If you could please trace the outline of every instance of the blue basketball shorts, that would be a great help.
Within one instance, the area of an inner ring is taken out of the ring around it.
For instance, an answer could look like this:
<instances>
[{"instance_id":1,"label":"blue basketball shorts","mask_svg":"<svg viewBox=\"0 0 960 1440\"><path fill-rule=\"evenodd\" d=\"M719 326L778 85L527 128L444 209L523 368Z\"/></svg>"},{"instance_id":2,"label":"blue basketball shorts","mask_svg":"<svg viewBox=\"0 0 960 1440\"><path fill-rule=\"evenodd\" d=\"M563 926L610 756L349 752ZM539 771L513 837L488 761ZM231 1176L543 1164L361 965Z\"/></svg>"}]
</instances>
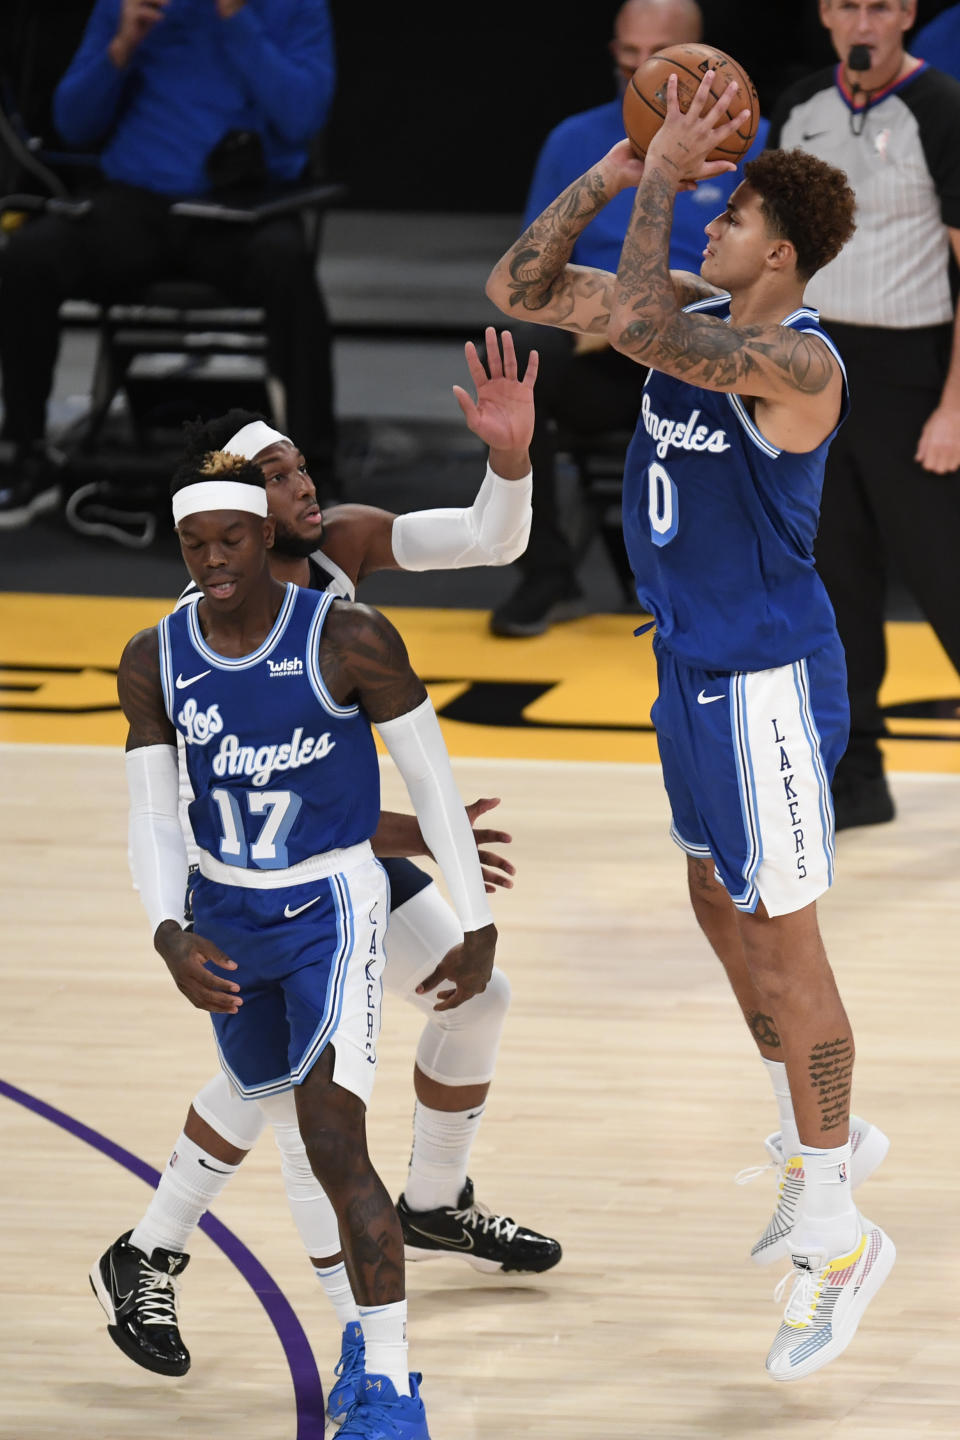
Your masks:
<instances>
[{"instance_id":1,"label":"blue basketball shorts","mask_svg":"<svg viewBox=\"0 0 960 1440\"><path fill-rule=\"evenodd\" d=\"M752 914L761 901L770 916L794 912L811 903L833 883L834 833L831 781L837 763L847 746L849 723L845 661L839 639L806 658L775 669L753 672L726 672L690 667L657 645L659 694L650 715L656 730L664 780L672 812L671 837L689 856L712 859L716 874L739 909Z\"/></svg>"},{"instance_id":2,"label":"blue basketball shorts","mask_svg":"<svg viewBox=\"0 0 960 1440\"><path fill-rule=\"evenodd\" d=\"M334 1081L369 1103L375 1076L381 1017L382 977L388 902L386 875L367 847L355 847L362 854L348 869L281 888L247 888L198 876L192 888L195 933L213 941L239 967L234 971L214 971L238 983L243 1004L235 1015L211 1015L222 1067L245 1099L260 1099L301 1084L328 1044L335 1048Z\"/></svg>"}]
</instances>

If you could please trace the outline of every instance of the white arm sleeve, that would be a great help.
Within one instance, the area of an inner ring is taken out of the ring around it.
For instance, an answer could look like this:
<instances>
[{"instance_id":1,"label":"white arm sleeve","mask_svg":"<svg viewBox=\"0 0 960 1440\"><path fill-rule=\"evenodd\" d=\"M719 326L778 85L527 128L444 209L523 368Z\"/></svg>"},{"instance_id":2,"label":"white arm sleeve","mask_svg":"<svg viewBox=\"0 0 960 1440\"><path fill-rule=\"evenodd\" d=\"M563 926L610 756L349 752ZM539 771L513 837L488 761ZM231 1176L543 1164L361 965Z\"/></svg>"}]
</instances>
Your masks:
<instances>
[{"instance_id":1,"label":"white arm sleeve","mask_svg":"<svg viewBox=\"0 0 960 1440\"><path fill-rule=\"evenodd\" d=\"M411 571L508 564L524 552L529 538L532 516L532 474L515 481L499 477L488 464L485 477L473 506L467 509L438 509L417 511L398 516L392 523L392 553L400 567Z\"/></svg>"},{"instance_id":2,"label":"white arm sleeve","mask_svg":"<svg viewBox=\"0 0 960 1440\"><path fill-rule=\"evenodd\" d=\"M486 895L475 839L453 776L449 758L432 703L428 697L421 705L406 714L376 726L405 783L425 840L442 872L464 932L477 930L493 922Z\"/></svg>"},{"instance_id":3,"label":"white arm sleeve","mask_svg":"<svg viewBox=\"0 0 960 1440\"><path fill-rule=\"evenodd\" d=\"M179 785L177 754L174 746L154 745L127 751L125 758L130 803L129 818L129 856L133 879L147 913L153 935L164 920L171 919L182 925L188 870L187 853L178 815Z\"/></svg>"}]
</instances>

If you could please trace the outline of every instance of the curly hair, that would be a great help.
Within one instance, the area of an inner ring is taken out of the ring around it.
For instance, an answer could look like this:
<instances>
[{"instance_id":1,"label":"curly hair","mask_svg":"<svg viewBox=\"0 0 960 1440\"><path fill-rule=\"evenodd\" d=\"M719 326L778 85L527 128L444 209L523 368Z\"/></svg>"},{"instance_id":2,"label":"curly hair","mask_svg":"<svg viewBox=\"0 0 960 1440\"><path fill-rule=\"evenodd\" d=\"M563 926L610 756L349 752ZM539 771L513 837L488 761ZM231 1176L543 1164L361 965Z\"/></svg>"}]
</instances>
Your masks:
<instances>
[{"instance_id":1,"label":"curly hair","mask_svg":"<svg viewBox=\"0 0 960 1440\"><path fill-rule=\"evenodd\" d=\"M760 197L762 211L772 233L791 242L797 253L797 273L805 281L837 256L854 232L856 200L844 172L817 157L799 149L786 150L766 150L744 167L744 180Z\"/></svg>"},{"instance_id":2,"label":"curly hair","mask_svg":"<svg viewBox=\"0 0 960 1440\"><path fill-rule=\"evenodd\" d=\"M183 460L191 460L207 454L212 450L221 450L234 435L246 425L252 425L255 420L262 420L266 426L274 423L256 410L241 410L235 407L224 415L218 415L214 420L183 420Z\"/></svg>"},{"instance_id":3,"label":"curly hair","mask_svg":"<svg viewBox=\"0 0 960 1440\"><path fill-rule=\"evenodd\" d=\"M171 480L170 491L171 497L188 486L213 479L224 479L265 489L265 476L257 463L240 456L219 450L209 450L204 453L188 455L179 464Z\"/></svg>"}]
</instances>

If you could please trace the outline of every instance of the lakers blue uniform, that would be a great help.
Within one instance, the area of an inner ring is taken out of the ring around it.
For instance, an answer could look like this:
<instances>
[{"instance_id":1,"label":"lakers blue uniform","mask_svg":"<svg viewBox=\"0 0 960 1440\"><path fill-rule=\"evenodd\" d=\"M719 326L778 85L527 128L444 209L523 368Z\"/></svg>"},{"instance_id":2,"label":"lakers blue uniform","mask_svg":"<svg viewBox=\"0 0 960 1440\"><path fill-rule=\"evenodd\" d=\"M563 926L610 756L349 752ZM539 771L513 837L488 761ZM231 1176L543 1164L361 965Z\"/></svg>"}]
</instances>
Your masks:
<instances>
[{"instance_id":1,"label":"lakers blue uniform","mask_svg":"<svg viewBox=\"0 0 960 1440\"><path fill-rule=\"evenodd\" d=\"M176 611L159 625L161 679L166 710L182 739L193 796L188 815L197 845L200 874L192 889L195 928L234 960L243 1003L237 1015L213 1015L222 1064L242 1095L259 1098L301 1082L336 1033L336 1080L367 1100L376 1062L383 932L386 924L386 881L368 845L379 818L379 770L370 724L357 707L335 703L324 685L319 658L323 626L335 598L287 585L273 629L255 653L239 658L222 657L205 643L195 603Z\"/></svg>"},{"instance_id":2,"label":"lakers blue uniform","mask_svg":"<svg viewBox=\"0 0 960 1440\"><path fill-rule=\"evenodd\" d=\"M833 870L832 772L846 745L849 720L844 659L830 602L814 566L813 553L826 455L833 434L808 453L782 451L762 434L742 397L693 386L652 370L644 390L640 419L626 459L623 496L624 536L640 602L654 617L660 694L652 711L673 818L672 835L689 854L711 858L737 906L752 912L762 900L770 914L786 913L810 902L831 883ZM813 310L803 307L780 323L817 336L840 358ZM723 295L688 308L729 319L729 297ZM839 425L849 409L845 381Z\"/></svg>"},{"instance_id":3,"label":"lakers blue uniform","mask_svg":"<svg viewBox=\"0 0 960 1440\"><path fill-rule=\"evenodd\" d=\"M432 883L431 877L408 858L388 857L381 860L389 885L389 906L391 913ZM348 575L322 551L318 550L309 557L310 590L325 592L331 595L352 602L356 599L356 589ZM201 593L192 580L178 600L178 609L199 599Z\"/></svg>"}]
</instances>

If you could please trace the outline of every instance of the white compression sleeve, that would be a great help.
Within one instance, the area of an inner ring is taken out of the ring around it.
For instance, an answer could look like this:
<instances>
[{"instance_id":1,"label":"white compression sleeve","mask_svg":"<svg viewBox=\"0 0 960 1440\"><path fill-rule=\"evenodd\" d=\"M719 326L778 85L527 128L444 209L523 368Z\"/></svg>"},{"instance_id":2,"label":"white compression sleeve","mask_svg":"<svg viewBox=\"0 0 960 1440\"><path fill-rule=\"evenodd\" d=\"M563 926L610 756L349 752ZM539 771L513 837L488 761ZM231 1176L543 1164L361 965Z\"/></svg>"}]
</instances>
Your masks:
<instances>
[{"instance_id":1,"label":"white compression sleeve","mask_svg":"<svg viewBox=\"0 0 960 1440\"><path fill-rule=\"evenodd\" d=\"M475 840L454 780L449 758L431 701L427 698L415 709L394 719L378 723L377 728L405 783L420 824L422 834L447 883L453 904L464 931L473 931L492 923Z\"/></svg>"},{"instance_id":2,"label":"white compression sleeve","mask_svg":"<svg viewBox=\"0 0 960 1440\"><path fill-rule=\"evenodd\" d=\"M182 924L188 869L187 854L178 816L179 782L176 748L170 745L152 745L127 752L125 758L130 801L129 820L129 856L133 879L147 913L153 936L163 920L172 919Z\"/></svg>"},{"instance_id":3,"label":"white compression sleeve","mask_svg":"<svg viewBox=\"0 0 960 1440\"><path fill-rule=\"evenodd\" d=\"M527 547L532 517L532 473L517 481L504 479L495 473L488 464L485 477L473 506L467 509L437 509L412 512L396 517L392 529L392 549L399 567L412 571L485 565L505 565L516 559Z\"/></svg>"}]
</instances>

